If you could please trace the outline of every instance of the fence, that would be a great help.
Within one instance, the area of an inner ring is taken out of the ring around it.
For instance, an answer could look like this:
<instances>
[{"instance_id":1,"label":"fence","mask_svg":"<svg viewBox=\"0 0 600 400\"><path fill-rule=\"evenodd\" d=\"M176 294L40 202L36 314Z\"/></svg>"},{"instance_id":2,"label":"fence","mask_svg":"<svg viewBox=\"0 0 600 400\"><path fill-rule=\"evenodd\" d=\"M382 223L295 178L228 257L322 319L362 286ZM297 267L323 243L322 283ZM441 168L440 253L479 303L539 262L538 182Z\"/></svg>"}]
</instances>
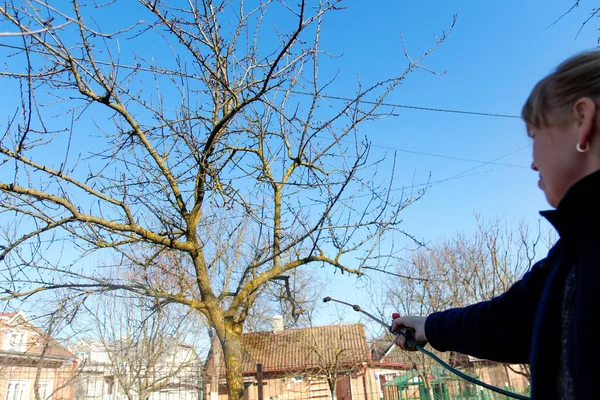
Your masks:
<instances>
[{"instance_id":1,"label":"fence","mask_svg":"<svg viewBox=\"0 0 600 400\"><path fill-rule=\"evenodd\" d=\"M402 372L392 379L383 384L384 400L484 400L502 400L511 398L467 381L438 366L434 366L429 371L416 371L412 370ZM470 368L464 372L476 379L516 394L529 395L530 389L526 366L512 366L495 363L486 362L481 365Z\"/></svg>"},{"instance_id":2,"label":"fence","mask_svg":"<svg viewBox=\"0 0 600 400\"><path fill-rule=\"evenodd\" d=\"M292 375L262 374L260 366L257 366L258 374L254 377L245 377L244 400L476 400L507 400L511 398L473 384L454 375L440 367L434 366L427 370L417 370L385 371L366 368L352 373L333 376L329 378L306 375ZM529 396L530 389L525 367L484 362L467 370L462 370L475 378L513 393ZM222 383L219 389L218 400L227 400L227 389ZM206 400L215 400L216 392L212 398L208 392Z\"/></svg>"},{"instance_id":3,"label":"fence","mask_svg":"<svg viewBox=\"0 0 600 400\"><path fill-rule=\"evenodd\" d=\"M445 379L433 379L428 382L424 382L421 377L417 375L404 382L396 384L392 383L385 387L383 399L386 400L507 400L511 398L507 396L500 394L466 381L449 377ZM513 393L530 396L530 387L517 384L512 385L509 383L501 387L501 388Z\"/></svg>"},{"instance_id":4,"label":"fence","mask_svg":"<svg viewBox=\"0 0 600 400\"><path fill-rule=\"evenodd\" d=\"M32 363L14 359L10 362L5 359L0 368L0 400L218 400L224 400L228 398L225 384L220 385L219 392L212 395L205 392L200 371L196 368L183 370L167 377L153 376L142 374L125 380L123 376L119 377L101 368L85 367L58 362ZM244 400L504 400L509 398L461 379L440 368L433 368L427 371L376 371L365 369L347 374L340 374L330 379L305 375L278 375L258 373L254 376L245 376ZM499 364L488 364L469 369L471 375L485 382L515 393L529 395L529 385L525 374L516 367Z\"/></svg>"}]
</instances>

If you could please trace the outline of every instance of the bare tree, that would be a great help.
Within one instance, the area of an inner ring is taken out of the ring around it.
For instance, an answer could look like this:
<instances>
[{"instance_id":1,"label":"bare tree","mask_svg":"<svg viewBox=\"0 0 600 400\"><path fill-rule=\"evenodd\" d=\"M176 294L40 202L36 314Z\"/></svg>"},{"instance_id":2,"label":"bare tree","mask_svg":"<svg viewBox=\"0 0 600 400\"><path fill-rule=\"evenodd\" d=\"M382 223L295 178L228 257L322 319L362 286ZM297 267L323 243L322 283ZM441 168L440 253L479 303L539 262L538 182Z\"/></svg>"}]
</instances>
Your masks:
<instances>
[{"instance_id":1,"label":"bare tree","mask_svg":"<svg viewBox=\"0 0 600 400\"><path fill-rule=\"evenodd\" d=\"M273 316L282 315L285 328L302 327L312 326L312 315L317 304L321 302L324 285L318 276L310 269L295 269L269 283L258 297L249 312L245 327L245 331L266 331L271 329Z\"/></svg>"},{"instance_id":2,"label":"bare tree","mask_svg":"<svg viewBox=\"0 0 600 400\"><path fill-rule=\"evenodd\" d=\"M488 300L504 292L527 271L552 246L556 236L550 232L544 236L540 228L532 229L524 222L515 227L500 219L487 222L477 216L477 230L470 236L461 233L416 252L411 257L409 261L399 267L397 272L401 277L395 280L388 288L390 302L403 314L424 315L454 307L462 307L481 301ZM528 371L528 367L522 366L519 371Z\"/></svg>"},{"instance_id":3,"label":"bare tree","mask_svg":"<svg viewBox=\"0 0 600 400\"><path fill-rule=\"evenodd\" d=\"M317 263L360 276L371 261L386 258L378 244L383 235L401 231L399 215L423 193L409 190L394 199L389 190L394 179L381 179L379 160L369 160L369 143L359 139L357 128L365 122L395 113L381 108L385 99L447 36L436 37L431 49L415 59L403 48L409 62L398 74L367 86L358 85L352 98L336 107L323 98L336 75L319 77L319 63L330 55L319 47L323 18L343 8L341 0L326 0L313 4L268 0L249 5L244 2L192 0L179 8L161 0L142 0L136 5L118 1L105 4L73 2L65 8L38 0L31 2L8 1L0 6L2 47L6 68L0 74L21 98L20 105L6 112L6 127L0 140L0 210L3 220L2 279L3 300L21 299L63 289L66 301L76 308L96 294L120 290L155 299L157 308L179 303L204 315L223 348L230 398L241 399L243 388L240 366L240 336L252 305L266 285L300 267ZM99 251L120 255L113 265L98 265ZM120 14L123 26L115 28L114 13ZM171 278L166 282L156 277L166 274Z\"/></svg>"},{"instance_id":4,"label":"bare tree","mask_svg":"<svg viewBox=\"0 0 600 400\"><path fill-rule=\"evenodd\" d=\"M338 325L326 327L327 331L322 328L304 329L299 339L301 352L307 360L305 370L300 373L308 383L327 382L330 398L335 400L339 382L343 380L348 380L362 371L364 363L368 361L368 348L363 325Z\"/></svg>"},{"instance_id":5,"label":"bare tree","mask_svg":"<svg viewBox=\"0 0 600 400\"><path fill-rule=\"evenodd\" d=\"M488 223L477 216L477 229L471 236L461 233L412 253L407 261L399 266L397 272L399 278L389 285L389 294L395 307L400 307L399 312L406 314L419 314L423 315L453 307L461 307L480 301L487 300L504 292L517 280L532 267L535 262L552 245L553 237L549 232L547 240L538 228L534 233L527 223L520 223L516 228L499 219Z\"/></svg>"},{"instance_id":6,"label":"bare tree","mask_svg":"<svg viewBox=\"0 0 600 400\"><path fill-rule=\"evenodd\" d=\"M87 358L81 361L78 383L79 392L86 392L90 382L95 383L98 377L109 382L113 394L119 393L130 400L156 399L155 394L175 388L179 391L189 391L197 393L202 381L202 366L197 351L202 339L203 324L192 310L179 307L172 307L168 309L156 308L150 299L145 298L122 291L120 296L107 296L98 300L93 313L95 338L81 340L73 346L80 353L87 354ZM107 393L102 393L103 388L93 384L94 392L82 396L103 398Z\"/></svg>"}]
</instances>

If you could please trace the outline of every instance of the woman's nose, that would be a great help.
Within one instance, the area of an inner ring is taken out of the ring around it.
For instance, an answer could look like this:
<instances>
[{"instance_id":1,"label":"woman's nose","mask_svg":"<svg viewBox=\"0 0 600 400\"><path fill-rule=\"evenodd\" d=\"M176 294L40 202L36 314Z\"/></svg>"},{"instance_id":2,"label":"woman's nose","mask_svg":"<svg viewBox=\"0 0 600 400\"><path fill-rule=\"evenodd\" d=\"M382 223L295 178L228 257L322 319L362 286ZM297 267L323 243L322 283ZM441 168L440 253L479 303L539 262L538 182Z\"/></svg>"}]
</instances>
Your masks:
<instances>
[{"instance_id":1,"label":"woman's nose","mask_svg":"<svg viewBox=\"0 0 600 400\"><path fill-rule=\"evenodd\" d=\"M532 161L531 168L532 169L535 171L539 171L534 161L533 163Z\"/></svg>"}]
</instances>

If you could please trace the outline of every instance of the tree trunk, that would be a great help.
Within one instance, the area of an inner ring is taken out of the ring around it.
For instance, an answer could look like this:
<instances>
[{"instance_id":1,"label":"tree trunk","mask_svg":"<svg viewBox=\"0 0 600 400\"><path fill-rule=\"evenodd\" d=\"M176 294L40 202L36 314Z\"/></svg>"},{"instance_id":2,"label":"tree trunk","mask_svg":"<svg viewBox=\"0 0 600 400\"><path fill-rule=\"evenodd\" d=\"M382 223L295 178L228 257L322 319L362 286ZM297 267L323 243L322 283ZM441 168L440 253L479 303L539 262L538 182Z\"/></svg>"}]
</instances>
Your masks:
<instances>
[{"instance_id":1,"label":"tree trunk","mask_svg":"<svg viewBox=\"0 0 600 400\"><path fill-rule=\"evenodd\" d=\"M227 335L222 343L226 368L226 379L228 391L228 400L242 400L244 391L242 371L242 365L241 336L229 330Z\"/></svg>"},{"instance_id":2,"label":"tree trunk","mask_svg":"<svg viewBox=\"0 0 600 400\"><path fill-rule=\"evenodd\" d=\"M327 379L331 397L332 400L336 400L336 382L335 377L331 377L331 376Z\"/></svg>"},{"instance_id":3,"label":"tree trunk","mask_svg":"<svg viewBox=\"0 0 600 400\"><path fill-rule=\"evenodd\" d=\"M209 400L218 400L219 383L220 379L221 365L221 354L222 356L221 345L216 334L211 328L211 345L212 355L213 371L210 384L210 395Z\"/></svg>"},{"instance_id":4,"label":"tree trunk","mask_svg":"<svg viewBox=\"0 0 600 400\"><path fill-rule=\"evenodd\" d=\"M424 389L428 396L429 400L434 400L435 398L433 390L433 388L430 381L429 380L429 374L424 368L423 370L419 370L417 371L421 379L423 386Z\"/></svg>"}]
</instances>

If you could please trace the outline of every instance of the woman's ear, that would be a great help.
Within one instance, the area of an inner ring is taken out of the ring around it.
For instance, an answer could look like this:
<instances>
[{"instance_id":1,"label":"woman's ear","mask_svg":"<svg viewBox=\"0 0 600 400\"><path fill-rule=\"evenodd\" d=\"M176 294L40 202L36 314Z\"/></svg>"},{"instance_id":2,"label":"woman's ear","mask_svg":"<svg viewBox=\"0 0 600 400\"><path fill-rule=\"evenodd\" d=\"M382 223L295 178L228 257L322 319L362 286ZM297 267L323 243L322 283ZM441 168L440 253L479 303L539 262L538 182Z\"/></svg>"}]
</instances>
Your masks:
<instances>
[{"instance_id":1,"label":"woman's ear","mask_svg":"<svg viewBox=\"0 0 600 400\"><path fill-rule=\"evenodd\" d=\"M596 128L596 121L597 107L595 102L590 97L583 97L576 101L573 107L573 116L575 119L575 124L577 132L578 143L583 147L587 146L592 139L592 137Z\"/></svg>"}]
</instances>

